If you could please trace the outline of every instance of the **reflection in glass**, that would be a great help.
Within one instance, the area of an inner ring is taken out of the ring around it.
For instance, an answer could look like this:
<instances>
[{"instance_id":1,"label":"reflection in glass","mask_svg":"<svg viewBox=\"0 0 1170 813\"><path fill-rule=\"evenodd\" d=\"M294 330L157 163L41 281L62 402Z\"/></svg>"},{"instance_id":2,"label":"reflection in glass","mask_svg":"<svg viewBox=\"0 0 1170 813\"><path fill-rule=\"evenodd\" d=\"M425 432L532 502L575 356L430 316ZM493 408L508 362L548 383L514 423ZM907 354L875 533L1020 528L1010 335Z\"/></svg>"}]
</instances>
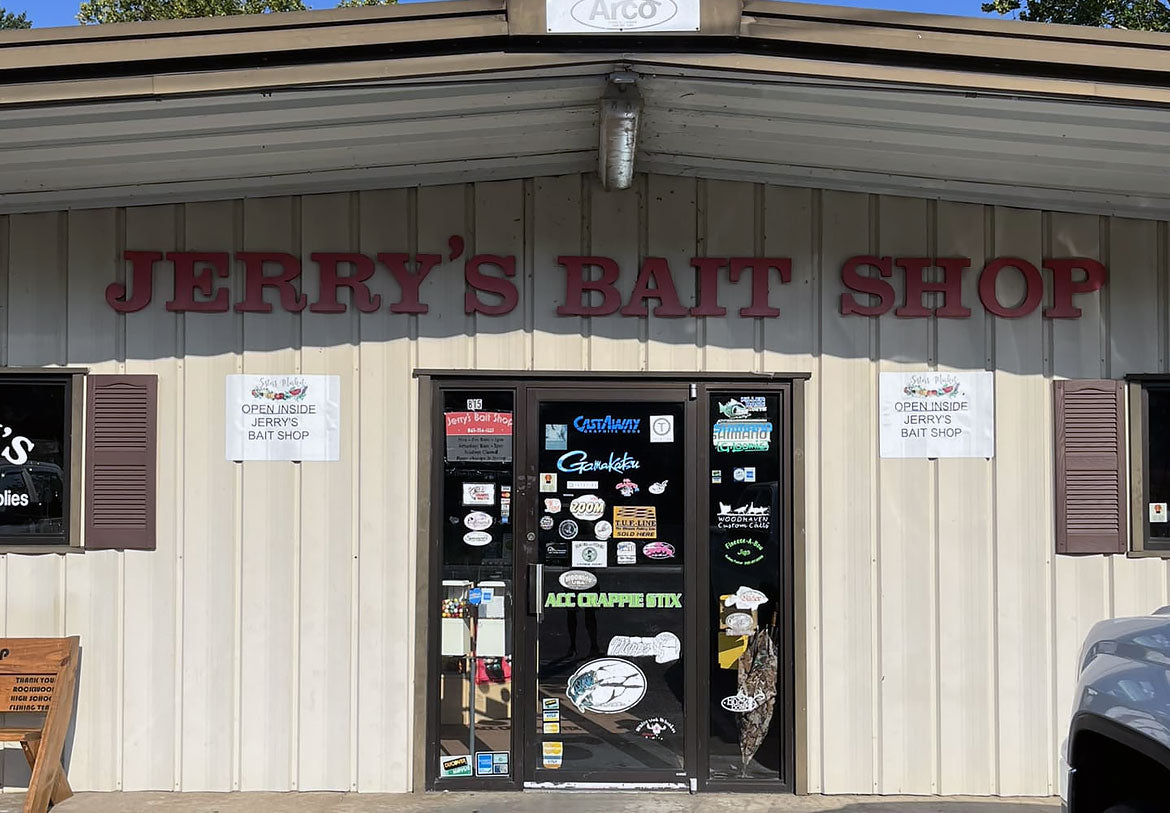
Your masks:
<instances>
[{"instance_id":1,"label":"reflection in glass","mask_svg":"<svg viewBox=\"0 0 1170 813\"><path fill-rule=\"evenodd\" d=\"M513 397L512 392L448 391L444 393L444 443L442 493L437 496L442 506L441 582L437 608L440 628L440 777L508 777L511 773L512 688L513 550L513 495L512 433Z\"/></svg>"},{"instance_id":2,"label":"reflection in glass","mask_svg":"<svg viewBox=\"0 0 1170 813\"><path fill-rule=\"evenodd\" d=\"M7 536L9 542L25 542L67 541L67 460L70 425L69 384L67 379L46 377L0 376L0 536Z\"/></svg>"}]
</instances>

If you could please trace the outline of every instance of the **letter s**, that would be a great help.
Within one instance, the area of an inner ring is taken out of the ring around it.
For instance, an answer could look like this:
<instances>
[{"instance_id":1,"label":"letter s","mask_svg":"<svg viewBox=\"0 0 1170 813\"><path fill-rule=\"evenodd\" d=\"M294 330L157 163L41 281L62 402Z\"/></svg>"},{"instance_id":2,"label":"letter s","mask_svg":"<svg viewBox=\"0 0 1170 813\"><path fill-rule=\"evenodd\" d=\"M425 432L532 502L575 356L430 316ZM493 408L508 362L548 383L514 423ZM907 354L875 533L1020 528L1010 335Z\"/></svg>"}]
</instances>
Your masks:
<instances>
[{"instance_id":1,"label":"letter s","mask_svg":"<svg viewBox=\"0 0 1170 813\"><path fill-rule=\"evenodd\" d=\"M3 450L2 456L11 463L15 465L22 465L28 461L28 457L27 452L32 450L34 446L33 442L26 437L22 436L18 436L12 442L11 446Z\"/></svg>"}]
</instances>

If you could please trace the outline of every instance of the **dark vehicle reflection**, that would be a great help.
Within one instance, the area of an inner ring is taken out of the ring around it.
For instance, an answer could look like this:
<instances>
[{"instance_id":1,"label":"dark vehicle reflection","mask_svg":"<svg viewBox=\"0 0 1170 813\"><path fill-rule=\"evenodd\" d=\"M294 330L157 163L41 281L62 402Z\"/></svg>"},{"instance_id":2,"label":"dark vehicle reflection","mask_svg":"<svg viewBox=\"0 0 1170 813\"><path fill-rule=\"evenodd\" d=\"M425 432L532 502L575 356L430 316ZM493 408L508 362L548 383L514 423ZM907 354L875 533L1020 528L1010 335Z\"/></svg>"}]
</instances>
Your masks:
<instances>
[{"instance_id":1,"label":"dark vehicle reflection","mask_svg":"<svg viewBox=\"0 0 1170 813\"><path fill-rule=\"evenodd\" d=\"M13 533L34 533L57 534L64 532L64 483L62 467L54 464L39 462L29 462L21 466L10 465L0 466L0 534Z\"/></svg>"}]
</instances>

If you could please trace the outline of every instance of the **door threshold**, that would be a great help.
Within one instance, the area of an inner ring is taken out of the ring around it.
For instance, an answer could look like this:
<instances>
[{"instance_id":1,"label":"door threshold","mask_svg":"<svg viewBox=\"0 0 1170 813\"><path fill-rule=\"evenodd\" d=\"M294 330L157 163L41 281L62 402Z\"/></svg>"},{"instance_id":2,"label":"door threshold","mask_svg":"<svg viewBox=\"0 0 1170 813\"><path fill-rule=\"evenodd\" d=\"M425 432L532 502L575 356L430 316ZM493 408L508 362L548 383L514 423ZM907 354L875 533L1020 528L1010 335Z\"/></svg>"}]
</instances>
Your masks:
<instances>
[{"instance_id":1,"label":"door threshold","mask_svg":"<svg viewBox=\"0 0 1170 813\"><path fill-rule=\"evenodd\" d=\"M681 782L664 782L660 783L646 782L617 783L609 782L526 782L522 785L525 789L546 790L591 790L636 791L650 790L667 791L689 791L688 784Z\"/></svg>"}]
</instances>

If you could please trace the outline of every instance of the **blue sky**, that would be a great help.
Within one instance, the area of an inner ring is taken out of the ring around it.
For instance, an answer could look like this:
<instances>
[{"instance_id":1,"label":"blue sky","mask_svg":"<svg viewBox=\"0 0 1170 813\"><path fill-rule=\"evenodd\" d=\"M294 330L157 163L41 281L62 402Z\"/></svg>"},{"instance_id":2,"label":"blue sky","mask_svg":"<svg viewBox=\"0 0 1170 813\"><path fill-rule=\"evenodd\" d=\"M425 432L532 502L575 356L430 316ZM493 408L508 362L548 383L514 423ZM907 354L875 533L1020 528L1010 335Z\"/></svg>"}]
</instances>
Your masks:
<instances>
[{"instance_id":1,"label":"blue sky","mask_svg":"<svg viewBox=\"0 0 1170 813\"><path fill-rule=\"evenodd\" d=\"M836 0L832 4L839 5L973 16L980 16L980 0ZM12 12L26 12L36 27L68 25L76 24L75 15L81 0L0 0L0 6ZM330 8L336 6L336 0L308 0L308 4L315 8ZM400 2L414 2L418 0L400 0Z\"/></svg>"}]
</instances>

